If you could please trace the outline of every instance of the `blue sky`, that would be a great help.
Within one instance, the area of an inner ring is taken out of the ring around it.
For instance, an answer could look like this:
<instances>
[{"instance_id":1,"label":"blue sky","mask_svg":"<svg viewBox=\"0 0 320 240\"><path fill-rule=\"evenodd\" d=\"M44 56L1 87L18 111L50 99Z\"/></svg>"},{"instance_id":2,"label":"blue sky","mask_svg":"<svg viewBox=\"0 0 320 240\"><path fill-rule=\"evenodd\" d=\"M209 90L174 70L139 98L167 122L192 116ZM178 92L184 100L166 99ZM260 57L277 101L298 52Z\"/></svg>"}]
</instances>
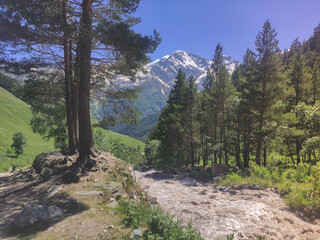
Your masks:
<instances>
[{"instance_id":1,"label":"blue sky","mask_svg":"<svg viewBox=\"0 0 320 240\"><path fill-rule=\"evenodd\" d=\"M141 17L142 22L134 28L139 33L150 35L154 28L159 32L162 38L162 42L154 54L150 55L151 59L154 60L163 56L171 53L176 50L183 50L193 53L211 60L216 46L218 42L224 47L224 54L229 55L240 62L245 52L248 47L254 49L254 43L256 36L261 29L264 22L269 19L272 25L278 33L279 45L280 49L289 48L293 40L297 37L301 40L308 39L313 33L314 28L320 23L320 0L141 0L139 7L135 15Z\"/></svg>"}]
</instances>

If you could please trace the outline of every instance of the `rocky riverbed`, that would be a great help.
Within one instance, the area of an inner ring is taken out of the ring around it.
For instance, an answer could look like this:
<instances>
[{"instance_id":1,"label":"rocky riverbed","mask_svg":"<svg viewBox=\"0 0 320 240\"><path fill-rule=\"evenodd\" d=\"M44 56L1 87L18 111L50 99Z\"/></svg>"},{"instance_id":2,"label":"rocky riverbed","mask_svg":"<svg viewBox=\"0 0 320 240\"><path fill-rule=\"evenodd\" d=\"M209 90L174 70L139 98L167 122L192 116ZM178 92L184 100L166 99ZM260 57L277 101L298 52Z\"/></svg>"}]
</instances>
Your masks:
<instances>
[{"instance_id":1,"label":"rocky riverbed","mask_svg":"<svg viewBox=\"0 0 320 240\"><path fill-rule=\"evenodd\" d=\"M187 224L191 221L194 228L199 231L207 239L226 239L227 235L234 234L235 239L258 239L259 236L264 237L269 240L273 239L320 240L320 221L317 220L313 223L309 223L296 216L294 213L290 212L288 207L280 196L271 189L250 189L245 186L234 189L214 186L213 184L201 182L189 177L161 173L151 170L144 172L135 171L136 178L148 195L154 199L165 212L175 215L177 219L181 220Z\"/></svg>"}]
</instances>

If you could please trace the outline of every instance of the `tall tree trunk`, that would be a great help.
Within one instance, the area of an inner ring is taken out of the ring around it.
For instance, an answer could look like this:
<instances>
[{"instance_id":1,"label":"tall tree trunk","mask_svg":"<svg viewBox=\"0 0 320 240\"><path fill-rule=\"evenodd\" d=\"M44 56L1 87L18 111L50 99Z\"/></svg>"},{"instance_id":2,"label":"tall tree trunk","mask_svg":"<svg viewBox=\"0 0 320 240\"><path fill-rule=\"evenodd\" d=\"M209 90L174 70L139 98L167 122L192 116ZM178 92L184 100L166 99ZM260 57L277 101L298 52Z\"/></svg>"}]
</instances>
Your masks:
<instances>
[{"instance_id":1,"label":"tall tree trunk","mask_svg":"<svg viewBox=\"0 0 320 240\"><path fill-rule=\"evenodd\" d=\"M212 145L216 145L217 141L217 125L215 122L214 127L214 134L213 138L214 140L214 144ZM217 154L217 150L214 150L213 155L214 153L214 163L218 163Z\"/></svg>"},{"instance_id":2,"label":"tall tree trunk","mask_svg":"<svg viewBox=\"0 0 320 240\"><path fill-rule=\"evenodd\" d=\"M299 139L300 138L296 137L296 151L297 159L297 163L298 165L301 161L300 156L300 152L301 148Z\"/></svg>"},{"instance_id":3,"label":"tall tree trunk","mask_svg":"<svg viewBox=\"0 0 320 240\"><path fill-rule=\"evenodd\" d=\"M241 151L240 146L240 140L241 142L240 135L240 118L241 117L237 116L237 135L236 142L235 146L236 158L237 167L240 168L241 168L240 151Z\"/></svg>"},{"instance_id":4,"label":"tall tree trunk","mask_svg":"<svg viewBox=\"0 0 320 240\"><path fill-rule=\"evenodd\" d=\"M263 138L262 133L264 119L265 105L265 95L266 87L267 65L266 60L264 63L264 75L262 81L262 96L260 106L259 118L258 129L259 133L258 134L257 142L256 157L256 163L259 165L261 165L261 151Z\"/></svg>"},{"instance_id":5,"label":"tall tree trunk","mask_svg":"<svg viewBox=\"0 0 320 240\"><path fill-rule=\"evenodd\" d=\"M265 168L267 164L267 146L265 142L264 144L263 155L264 161L263 164Z\"/></svg>"},{"instance_id":6,"label":"tall tree trunk","mask_svg":"<svg viewBox=\"0 0 320 240\"><path fill-rule=\"evenodd\" d=\"M72 104L74 128L75 139L76 145L76 149L79 150L79 91L80 71L80 44L81 43L77 42L76 50L76 54L74 68L74 73L72 81Z\"/></svg>"},{"instance_id":7,"label":"tall tree trunk","mask_svg":"<svg viewBox=\"0 0 320 240\"><path fill-rule=\"evenodd\" d=\"M90 90L91 68L91 63L92 27L92 0L83 0L82 5L82 15L80 43L80 71L79 94L79 158L80 162L85 162L90 154L94 154L95 151L92 137L92 133L90 117Z\"/></svg>"},{"instance_id":8,"label":"tall tree trunk","mask_svg":"<svg viewBox=\"0 0 320 240\"><path fill-rule=\"evenodd\" d=\"M72 75L71 68L70 49L71 47L69 43L70 34L67 23L66 2L67 1L63 1L62 3L63 13L63 19L64 41L64 55L65 77L65 91L66 111L67 117L68 139L69 147L68 151L70 155L73 155L76 151L76 145L74 128L73 113L72 109L71 88L71 79Z\"/></svg>"}]
</instances>

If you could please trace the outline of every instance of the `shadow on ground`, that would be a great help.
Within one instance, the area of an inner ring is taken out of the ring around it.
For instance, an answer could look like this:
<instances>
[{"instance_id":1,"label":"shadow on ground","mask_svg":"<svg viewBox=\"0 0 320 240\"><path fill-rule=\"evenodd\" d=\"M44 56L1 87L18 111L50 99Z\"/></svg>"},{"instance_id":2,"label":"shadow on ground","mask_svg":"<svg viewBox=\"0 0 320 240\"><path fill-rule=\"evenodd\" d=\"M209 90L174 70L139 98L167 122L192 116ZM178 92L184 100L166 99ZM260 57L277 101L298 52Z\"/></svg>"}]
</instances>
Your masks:
<instances>
[{"instance_id":1,"label":"shadow on ground","mask_svg":"<svg viewBox=\"0 0 320 240\"><path fill-rule=\"evenodd\" d=\"M66 192L62 190L58 193L52 196L49 196L48 191L49 188L54 186L56 187L63 186L61 180L61 172L55 174L47 180L38 180L30 182L26 179L22 179L14 175L2 177L0 177L0 239L7 237L14 237L20 239L31 239L39 232L44 231L54 225L58 222L73 215L75 215L88 209L87 205L80 203ZM66 213L59 217L57 217L47 221L41 221L39 222L24 228L17 227L17 222L22 216L22 212L25 207L32 204L39 205L53 206L65 209ZM64 172L67 169L63 169Z\"/></svg>"}]
</instances>

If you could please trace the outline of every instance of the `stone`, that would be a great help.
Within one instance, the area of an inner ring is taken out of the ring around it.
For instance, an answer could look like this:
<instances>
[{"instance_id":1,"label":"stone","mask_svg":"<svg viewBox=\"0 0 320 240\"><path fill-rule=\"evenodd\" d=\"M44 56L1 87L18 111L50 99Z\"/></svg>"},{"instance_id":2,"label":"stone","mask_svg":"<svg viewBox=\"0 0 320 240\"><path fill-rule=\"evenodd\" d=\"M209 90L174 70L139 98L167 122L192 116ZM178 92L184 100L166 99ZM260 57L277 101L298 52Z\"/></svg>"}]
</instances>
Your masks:
<instances>
[{"instance_id":1,"label":"stone","mask_svg":"<svg viewBox=\"0 0 320 240\"><path fill-rule=\"evenodd\" d=\"M134 229L131 233L131 239L137 239L142 238L142 233L140 229Z\"/></svg>"},{"instance_id":2,"label":"stone","mask_svg":"<svg viewBox=\"0 0 320 240\"><path fill-rule=\"evenodd\" d=\"M47 179L53 174L53 170L49 168L45 167L40 171L40 176L45 179Z\"/></svg>"},{"instance_id":3,"label":"stone","mask_svg":"<svg viewBox=\"0 0 320 240\"><path fill-rule=\"evenodd\" d=\"M73 194L80 195L84 195L82 196L91 195L96 195L103 196L103 192L102 191L98 191L92 190L94 191L78 191Z\"/></svg>"},{"instance_id":4,"label":"stone","mask_svg":"<svg viewBox=\"0 0 320 240\"><path fill-rule=\"evenodd\" d=\"M120 197L121 198L122 193L123 189L122 184L117 182L107 182L103 183L96 183L92 185L95 187L97 187L102 188L108 192L109 194L113 195L116 199Z\"/></svg>"},{"instance_id":5,"label":"stone","mask_svg":"<svg viewBox=\"0 0 320 240\"><path fill-rule=\"evenodd\" d=\"M109 224L108 229L114 229L114 225L110 225Z\"/></svg>"},{"instance_id":6,"label":"stone","mask_svg":"<svg viewBox=\"0 0 320 240\"><path fill-rule=\"evenodd\" d=\"M237 191L233 189L230 189L228 192L232 195L238 194L237 193Z\"/></svg>"},{"instance_id":7,"label":"stone","mask_svg":"<svg viewBox=\"0 0 320 240\"><path fill-rule=\"evenodd\" d=\"M116 201L114 201L112 202L108 204L107 203L107 207L112 208L117 208L118 206L118 202Z\"/></svg>"},{"instance_id":8,"label":"stone","mask_svg":"<svg viewBox=\"0 0 320 240\"><path fill-rule=\"evenodd\" d=\"M71 183L76 183L80 181L81 173L81 168L77 168L73 169L69 171L62 175L62 180L63 182L68 184Z\"/></svg>"},{"instance_id":9,"label":"stone","mask_svg":"<svg viewBox=\"0 0 320 240\"><path fill-rule=\"evenodd\" d=\"M206 195L208 190L203 190L199 192L199 195Z\"/></svg>"},{"instance_id":10,"label":"stone","mask_svg":"<svg viewBox=\"0 0 320 240\"><path fill-rule=\"evenodd\" d=\"M241 184L242 189L249 189L250 187L250 185L248 183L244 182Z\"/></svg>"},{"instance_id":11,"label":"stone","mask_svg":"<svg viewBox=\"0 0 320 240\"><path fill-rule=\"evenodd\" d=\"M215 199L217 197L215 195L211 195L210 198L211 199Z\"/></svg>"},{"instance_id":12,"label":"stone","mask_svg":"<svg viewBox=\"0 0 320 240\"><path fill-rule=\"evenodd\" d=\"M46 167L52 169L53 169L64 162L65 156L63 155L59 152L49 152L45 153L42 153L37 156L33 162L32 167L36 172L36 173L40 174L41 170Z\"/></svg>"},{"instance_id":13,"label":"stone","mask_svg":"<svg viewBox=\"0 0 320 240\"><path fill-rule=\"evenodd\" d=\"M213 182L218 182L223 178L220 176L216 177L213 177Z\"/></svg>"},{"instance_id":14,"label":"stone","mask_svg":"<svg viewBox=\"0 0 320 240\"><path fill-rule=\"evenodd\" d=\"M184 209L180 212L190 214L193 213L187 209Z\"/></svg>"},{"instance_id":15,"label":"stone","mask_svg":"<svg viewBox=\"0 0 320 240\"><path fill-rule=\"evenodd\" d=\"M238 185L234 185L233 184L232 189L236 190L240 190L242 188Z\"/></svg>"},{"instance_id":16,"label":"stone","mask_svg":"<svg viewBox=\"0 0 320 240\"><path fill-rule=\"evenodd\" d=\"M225 186L221 186L217 189L220 191L225 191L227 187Z\"/></svg>"},{"instance_id":17,"label":"stone","mask_svg":"<svg viewBox=\"0 0 320 240\"><path fill-rule=\"evenodd\" d=\"M15 223L16 227L27 227L31 225L40 221L47 221L60 216L67 212L65 211L67 210L57 207L53 206L39 205L27 205L22 211L20 216L18 219Z\"/></svg>"},{"instance_id":18,"label":"stone","mask_svg":"<svg viewBox=\"0 0 320 240\"><path fill-rule=\"evenodd\" d=\"M51 186L51 187L47 189L48 196L51 197L53 196L62 190L64 189L60 186Z\"/></svg>"},{"instance_id":19,"label":"stone","mask_svg":"<svg viewBox=\"0 0 320 240\"><path fill-rule=\"evenodd\" d=\"M257 190L261 190L261 189L258 185L254 184L253 183L252 189Z\"/></svg>"},{"instance_id":20,"label":"stone","mask_svg":"<svg viewBox=\"0 0 320 240\"><path fill-rule=\"evenodd\" d=\"M303 211L303 215L306 217L311 217L312 213L312 207L310 206L306 206Z\"/></svg>"}]
</instances>

